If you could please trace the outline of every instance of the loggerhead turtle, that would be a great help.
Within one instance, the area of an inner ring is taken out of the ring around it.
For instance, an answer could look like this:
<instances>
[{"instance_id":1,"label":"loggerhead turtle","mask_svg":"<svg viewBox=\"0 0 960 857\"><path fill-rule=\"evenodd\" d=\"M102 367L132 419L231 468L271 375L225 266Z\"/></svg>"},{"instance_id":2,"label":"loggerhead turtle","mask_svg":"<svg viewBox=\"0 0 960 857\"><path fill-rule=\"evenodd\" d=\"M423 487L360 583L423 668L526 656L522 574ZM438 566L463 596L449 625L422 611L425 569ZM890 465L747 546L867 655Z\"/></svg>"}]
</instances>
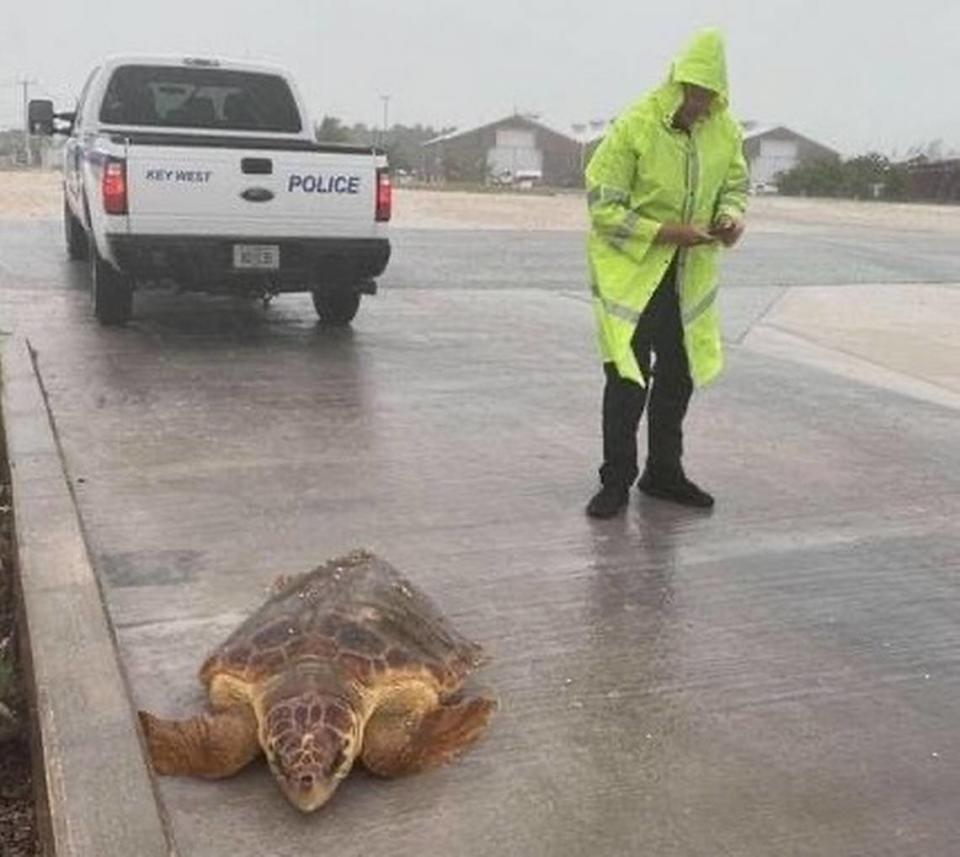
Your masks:
<instances>
[{"instance_id":1,"label":"loggerhead turtle","mask_svg":"<svg viewBox=\"0 0 960 857\"><path fill-rule=\"evenodd\" d=\"M393 777L416 772L447 762L480 737L497 705L493 698L458 696L468 673L485 662L480 646L457 634L430 599L383 560L367 552L355 552L287 582L211 654L198 673L209 695L209 711L182 721L162 720L142 710L139 714L153 768L159 774L218 778L233 775L264 752L283 793L301 811L311 812L326 802L357 759L374 775Z\"/></svg>"}]
</instances>

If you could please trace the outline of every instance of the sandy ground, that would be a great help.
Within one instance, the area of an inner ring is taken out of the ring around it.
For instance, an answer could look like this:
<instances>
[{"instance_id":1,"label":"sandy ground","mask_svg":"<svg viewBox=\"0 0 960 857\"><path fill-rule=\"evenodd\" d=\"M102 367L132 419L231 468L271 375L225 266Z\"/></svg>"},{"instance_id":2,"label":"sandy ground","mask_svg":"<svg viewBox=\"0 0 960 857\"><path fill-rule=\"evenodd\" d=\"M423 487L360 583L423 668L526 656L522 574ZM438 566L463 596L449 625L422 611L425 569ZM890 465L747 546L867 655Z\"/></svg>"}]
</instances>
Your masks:
<instances>
[{"instance_id":1,"label":"sandy ground","mask_svg":"<svg viewBox=\"0 0 960 857\"><path fill-rule=\"evenodd\" d=\"M587 226L586 209L583 196L577 193L562 193L552 196L513 194L481 194L399 189L395 206L395 226L411 228L517 229L582 230ZM765 231L783 231L795 226L830 225L855 226L955 233L960 235L960 206L942 206L768 197L751 198L748 217L751 227Z\"/></svg>"},{"instance_id":2,"label":"sandy ground","mask_svg":"<svg viewBox=\"0 0 960 857\"><path fill-rule=\"evenodd\" d=\"M396 192L393 225L399 228L428 229L583 230L586 226L586 213L582 194L560 193L554 196L433 191L398 188ZM960 234L960 206L915 205L770 197L758 197L751 200L749 215L751 227L762 231L783 231L798 227L831 225L885 228ZM60 174L53 172L0 172L0 219L25 219L59 217L61 208Z\"/></svg>"},{"instance_id":3,"label":"sandy ground","mask_svg":"<svg viewBox=\"0 0 960 857\"><path fill-rule=\"evenodd\" d=\"M55 172L13 171L0 171L0 219L33 219L54 217L60 214L62 205L61 176Z\"/></svg>"}]
</instances>

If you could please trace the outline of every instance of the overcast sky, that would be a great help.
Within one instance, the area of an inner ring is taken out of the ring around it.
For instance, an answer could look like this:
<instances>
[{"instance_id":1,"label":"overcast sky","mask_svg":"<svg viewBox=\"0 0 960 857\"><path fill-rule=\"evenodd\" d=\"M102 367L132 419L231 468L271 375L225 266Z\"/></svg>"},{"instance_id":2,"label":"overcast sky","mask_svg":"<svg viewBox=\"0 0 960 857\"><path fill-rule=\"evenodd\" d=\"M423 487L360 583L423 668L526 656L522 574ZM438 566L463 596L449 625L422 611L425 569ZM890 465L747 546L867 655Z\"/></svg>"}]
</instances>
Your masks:
<instances>
[{"instance_id":1,"label":"overcast sky","mask_svg":"<svg viewBox=\"0 0 960 857\"><path fill-rule=\"evenodd\" d=\"M849 155L868 149L902 153L911 145L942 139L946 149L960 149L960 2L956 0L761 0L597 0L565 4L558 0L315 0L162 0L101 0L89 4L64 0L0 0L0 128L21 123L17 78L36 79L35 94L51 95L66 110L90 68L106 53L145 52L266 58L291 68L316 118L327 112L352 121L381 122L381 92L390 94L390 123L472 126L519 110L534 112L564 131L575 121L611 117L664 77L672 56L697 26L720 25L726 33L734 112L742 118L787 125Z\"/></svg>"}]
</instances>

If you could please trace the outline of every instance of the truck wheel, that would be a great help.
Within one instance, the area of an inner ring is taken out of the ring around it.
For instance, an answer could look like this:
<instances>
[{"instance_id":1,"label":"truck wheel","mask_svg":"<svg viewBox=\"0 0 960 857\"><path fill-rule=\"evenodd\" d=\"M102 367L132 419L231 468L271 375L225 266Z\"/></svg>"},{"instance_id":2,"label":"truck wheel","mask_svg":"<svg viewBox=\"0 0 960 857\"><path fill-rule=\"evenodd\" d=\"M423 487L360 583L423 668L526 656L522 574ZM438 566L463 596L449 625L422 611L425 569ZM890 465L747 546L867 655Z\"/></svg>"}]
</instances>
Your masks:
<instances>
[{"instance_id":1,"label":"truck wheel","mask_svg":"<svg viewBox=\"0 0 960 857\"><path fill-rule=\"evenodd\" d=\"M312 292L314 306L322 323L334 326L344 326L349 324L355 317L359 307L361 296L358 292L346 289L317 289Z\"/></svg>"},{"instance_id":2,"label":"truck wheel","mask_svg":"<svg viewBox=\"0 0 960 857\"><path fill-rule=\"evenodd\" d=\"M65 199L63 216L67 251L70 260L82 260L86 258L88 249L86 233L80 221L72 213Z\"/></svg>"},{"instance_id":3,"label":"truck wheel","mask_svg":"<svg viewBox=\"0 0 960 857\"><path fill-rule=\"evenodd\" d=\"M100 256L91 238L88 248L92 294L95 316L102 325L114 326L126 323L131 317L133 292L130 280L114 268Z\"/></svg>"}]
</instances>

